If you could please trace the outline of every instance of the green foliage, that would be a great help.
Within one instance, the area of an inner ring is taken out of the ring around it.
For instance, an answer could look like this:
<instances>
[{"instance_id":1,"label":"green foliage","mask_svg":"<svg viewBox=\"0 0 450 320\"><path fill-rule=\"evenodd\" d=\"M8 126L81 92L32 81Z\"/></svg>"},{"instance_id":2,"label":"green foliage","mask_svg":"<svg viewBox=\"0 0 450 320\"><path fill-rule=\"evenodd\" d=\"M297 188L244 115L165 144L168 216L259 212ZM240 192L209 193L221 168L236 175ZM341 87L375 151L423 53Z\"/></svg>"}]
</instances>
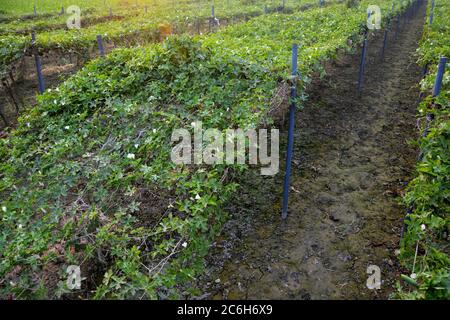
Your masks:
<instances>
[{"instance_id":1,"label":"green foliage","mask_svg":"<svg viewBox=\"0 0 450 320\"><path fill-rule=\"evenodd\" d=\"M101 283L92 284L96 298L146 297L153 298L165 296L155 288L170 288L182 280L192 279L199 270L198 260L206 253L209 241L225 218L219 207L237 187L232 183L221 183L225 166L187 168L174 165L170 160L172 129L186 127L201 118L206 126L221 128L232 126L245 127L263 102L259 94L255 95L254 79L267 79L263 69L239 60L224 60L188 37L167 40L163 45L134 50L117 50L105 59L95 61L57 89L40 96L38 106L22 117L19 128L8 138L1 140L0 152L2 156L0 188L2 200L0 248L1 256L0 273L5 280L0 291L3 296L13 293L16 298L37 297L41 294L40 283L51 290L47 293L51 298L56 294L47 278L47 268L57 267L62 281L68 260L88 270L92 264L104 265L105 274ZM146 204L142 194L146 193L163 195ZM167 268L167 262L175 257L177 262ZM160 210L149 210L153 205Z\"/></svg>"},{"instance_id":2,"label":"green foliage","mask_svg":"<svg viewBox=\"0 0 450 320\"><path fill-rule=\"evenodd\" d=\"M27 45L31 44L31 38L28 42L24 39L20 39L16 37L12 36L5 36L0 38L0 79L4 77L8 73L10 65L23 57L26 51Z\"/></svg>"},{"instance_id":3,"label":"green foliage","mask_svg":"<svg viewBox=\"0 0 450 320\"><path fill-rule=\"evenodd\" d=\"M421 139L419 144L423 157L416 167L416 177L409 183L408 191L404 197L405 205L413 207L413 211L409 216L407 222L407 230L402 241L400 259L407 268L416 274L415 284L411 285L411 281L406 281L407 287L398 286L397 297L409 299L450 299L450 261L449 257L450 203L450 115L449 90L450 86L448 66L443 82L441 94L435 98L429 96L419 105L419 114L424 117L427 113L433 118L427 135ZM441 55L449 56L450 50L448 21L450 12L449 2L437 0L435 5L433 25L425 25L425 31L418 50L420 63L429 65L429 73L422 82L422 91L428 95L435 81L437 64ZM418 250L417 261L413 271L414 258L418 244Z\"/></svg>"},{"instance_id":4,"label":"green foliage","mask_svg":"<svg viewBox=\"0 0 450 320\"><path fill-rule=\"evenodd\" d=\"M38 98L38 105L20 117L18 128L0 142L0 280L0 296L17 298L55 298L72 294L65 285L67 265L81 265L84 291L73 293L88 298L180 298L177 285L194 280L203 269L203 259L213 238L228 215L220 209L237 187L226 173L247 169L243 165L178 166L170 161L172 131L177 128L191 128L193 122L201 120L205 128L254 128L265 122L270 102L281 82L288 79L292 42L299 42L299 68L303 81L299 82L299 93L304 92L305 81L314 73L322 71L321 63L334 57L337 49L350 50L348 39L360 40L366 19L365 6L369 1L364 1L361 8L348 9L339 5L288 15L267 15L205 37L172 37L161 44L129 49L118 49L106 57L93 61L55 90L49 90ZM382 8L390 6L390 1L377 1Z\"/></svg>"},{"instance_id":5,"label":"green foliage","mask_svg":"<svg viewBox=\"0 0 450 320\"><path fill-rule=\"evenodd\" d=\"M85 11L82 12L82 20L83 28L69 30L65 28L69 13L61 16L53 16L40 19L18 19L6 24L0 24L0 79L19 58L23 58L26 54L31 52L30 30L34 29L45 30L37 33L35 46L39 52L43 53L53 50L75 53L82 56L97 45L96 38L100 34L106 42L110 42L120 46L154 43L160 40L160 24L168 24L172 30L179 32L196 31L196 24L201 21L204 29L206 21L211 17L211 7L209 1L198 2L182 1L176 3L175 7L165 2L150 6L147 13L141 8L136 10L132 5L113 12L115 16L123 17L123 19L107 19L109 9L105 8ZM227 4L216 5L216 14L220 19L231 20L247 18L264 14L263 0L253 4L241 4L239 0L234 0ZM291 4L290 9L296 10L307 4L317 3L315 0L301 0Z\"/></svg>"}]
</instances>

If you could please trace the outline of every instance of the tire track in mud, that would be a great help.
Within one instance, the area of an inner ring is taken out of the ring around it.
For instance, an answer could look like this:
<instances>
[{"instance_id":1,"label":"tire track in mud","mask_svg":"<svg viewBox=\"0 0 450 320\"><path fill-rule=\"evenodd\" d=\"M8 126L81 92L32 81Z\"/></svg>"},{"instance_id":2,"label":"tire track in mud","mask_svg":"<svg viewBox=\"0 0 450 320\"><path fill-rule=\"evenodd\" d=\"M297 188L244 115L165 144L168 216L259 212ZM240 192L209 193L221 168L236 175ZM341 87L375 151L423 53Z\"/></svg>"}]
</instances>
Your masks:
<instances>
[{"instance_id":1,"label":"tire track in mud","mask_svg":"<svg viewBox=\"0 0 450 320\"><path fill-rule=\"evenodd\" d=\"M395 255L405 210L398 202L398 197L406 185L415 163L417 151L407 142L417 138L415 113L417 106L418 88L421 72L415 61L414 53L422 33L425 10L424 4L415 17L403 27L395 43L394 32L390 32L384 61L379 61L384 31L378 31L369 41L363 96L359 98L356 90L360 53L338 59L327 69L327 77L312 84L309 98L303 110L297 113L293 167L288 220L280 222L282 182L282 171L274 178L260 177L255 169L246 176L243 188L229 209L234 216L224 227L223 235L216 241L208 260L207 274L199 281L203 297L233 299L359 299L388 298L399 275L399 266ZM382 290L370 290L366 288L367 268L371 263L381 268Z\"/></svg>"}]
</instances>

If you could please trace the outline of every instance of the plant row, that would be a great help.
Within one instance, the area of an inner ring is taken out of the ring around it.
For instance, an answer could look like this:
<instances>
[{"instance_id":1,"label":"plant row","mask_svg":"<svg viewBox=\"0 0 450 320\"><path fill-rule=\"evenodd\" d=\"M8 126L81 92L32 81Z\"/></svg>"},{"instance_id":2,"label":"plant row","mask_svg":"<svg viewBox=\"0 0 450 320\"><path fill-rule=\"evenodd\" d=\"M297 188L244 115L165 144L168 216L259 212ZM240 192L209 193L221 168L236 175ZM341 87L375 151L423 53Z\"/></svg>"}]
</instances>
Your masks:
<instances>
[{"instance_id":1,"label":"plant row","mask_svg":"<svg viewBox=\"0 0 450 320\"><path fill-rule=\"evenodd\" d=\"M301 76L298 86L301 97L310 75L322 70L321 63L334 57L337 50L352 50L351 43L359 43L366 28L366 5L376 3L385 11L391 6L391 1L371 0L352 8L335 5L287 15L276 13L255 18L238 26L230 26L211 35L194 37L174 36L163 42L136 49L117 49L105 57L90 62L82 70L58 87L38 97L38 104L19 118L19 127L0 141L0 212L0 296L18 299L68 297L79 298L173 298L198 294L195 289L178 290L183 283L194 289L196 279L204 270L203 259L228 214L221 207L237 189L234 177L248 165L176 165L170 160L173 144L171 136L174 129L185 128L192 132L199 129L199 120L205 128L216 128L222 132L229 128L254 128L271 121L268 112L278 88L289 81L292 43L299 43L299 69ZM71 291L66 282L68 265L80 266L82 281L81 289Z\"/></svg>"},{"instance_id":2,"label":"plant row","mask_svg":"<svg viewBox=\"0 0 450 320\"><path fill-rule=\"evenodd\" d=\"M96 45L97 35L101 35L105 41L121 46L125 43L130 44L145 44L159 41L161 37L174 32L181 33L187 31L196 31L201 23L202 31L207 25L212 13L211 6L198 3L192 3L184 9L171 11L165 7L161 7L156 11L151 11L148 15L144 14L123 19L107 21L90 26L86 28L67 30L62 29L38 33L36 37L35 49L41 53L47 52L51 50L59 50L84 56ZM32 52L31 35L7 35L0 37L0 77L5 76L19 59ZM248 3L240 4L231 2L230 6L225 7L222 11L215 11L218 18L233 22L263 14L265 9L262 3ZM295 2L295 7L285 8L287 13L310 4L318 5L316 0L303 0Z\"/></svg>"},{"instance_id":3,"label":"plant row","mask_svg":"<svg viewBox=\"0 0 450 320\"><path fill-rule=\"evenodd\" d=\"M418 49L419 63L428 71L421 83L421 90L424 98L419 107L419 115L424 123L419 146L421 153L420 158L417 164L415 177L409 184L408 190L404 198L406 205L411 208L411 212L406 219L406 231L401 242L401 261L411 273L402 277L408 284L404 287L399 289L399 296L408 299L450 299L450 279L449 237L450 219L450 87L450 73L448 61L443 79L441 93L433 98L432 90L435 83L440 57L450 57L450 2L443 0L435 0L429 2L424 32ZM431 25L429 19L431 11L433 16Z\"/></svg>"}]
</instances>

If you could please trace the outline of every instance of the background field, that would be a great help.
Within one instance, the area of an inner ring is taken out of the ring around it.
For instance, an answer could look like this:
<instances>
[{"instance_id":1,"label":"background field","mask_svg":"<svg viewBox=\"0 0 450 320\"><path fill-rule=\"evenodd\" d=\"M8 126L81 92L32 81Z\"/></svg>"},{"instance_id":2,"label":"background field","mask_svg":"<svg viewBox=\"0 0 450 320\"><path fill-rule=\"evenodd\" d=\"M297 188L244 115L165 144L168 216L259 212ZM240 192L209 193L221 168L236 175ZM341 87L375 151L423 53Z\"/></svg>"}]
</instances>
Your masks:
<instances>
[{"instance_id":1,"label":"background field","mask_svg":"<svg viewBox=\"0 0 450 320\"><path fill-rule=\"evenodd\" d=\"M66 8L72 5L76 5L83 9L91 8L102 9L125 7L139 6L143 6L147 5L150 9L153 6L177 7L189 3L206 3L213 4L217 6L229 5L237 0L34 0L2 0L0 3L0 13L5 14L30 14L34 12L34 3L39 13L47 13L61 10L62 5ZM269 5L274 5L278 2L282 5L282 0L268 0L263 1ZM246 5L262 1L250 0L242 1ZM296 0L286 0L285 4L293 3Z\"/></svg>"},{"instance_id":2,"label":"background field","mask_svg":"<svg viewBox=\"0 0 450 320\"><path fill-rule=\"evenodd\" d=\"M172 299L176 298L315 299L364 299L369 298L450 299L449 226L450 173L449 72L443 75L442 94L434 93L438 62L450 56L448 20L450 0L393 0L263 0L91 0L0 1L0 174L0 299ZM255 170L249 164L177 165L171 161L173 129L182 127L194 132L197 122L224 133L229 128L280 128L281 159L285 159L288 108L293 116L294 104L299 108L295 122L293 153L288 224L280 223L283 169L275 177L254 178ZM381 266L383 290L366 291L367 265ZM79 266L84 279L80 288L74 291L66 282L69 264ZM59 14L73 4L83 8L80 29L67 27L68 12ZM382 12L381 30L372 30L367 23L368 7L377 4ZM297 46L297 71L292 72L292 44ZM214 20L211 16L212 3L216 8ZM224 248L223 254L211 251Z\"/></svg>"},{"instance_id":3,"label":"background field","mask_svg":"<svg viewBox=\"0 0 450 320\"><path fill-rule=\"evenodd\" d=\"M22 14L33 13L34 9L34 4L36 3L37 12L48 12L60 10L62 6L67 7L71 5L76 5L82 8L99 7L103 6L106 7L115 7L129 5L141 5L162 2L166 2L168 1L154 0L35 0L37 1L29 0L2 0L0 3L0 12L8 14L8 13L15 14Z\"/></svg>"}]
</instances>

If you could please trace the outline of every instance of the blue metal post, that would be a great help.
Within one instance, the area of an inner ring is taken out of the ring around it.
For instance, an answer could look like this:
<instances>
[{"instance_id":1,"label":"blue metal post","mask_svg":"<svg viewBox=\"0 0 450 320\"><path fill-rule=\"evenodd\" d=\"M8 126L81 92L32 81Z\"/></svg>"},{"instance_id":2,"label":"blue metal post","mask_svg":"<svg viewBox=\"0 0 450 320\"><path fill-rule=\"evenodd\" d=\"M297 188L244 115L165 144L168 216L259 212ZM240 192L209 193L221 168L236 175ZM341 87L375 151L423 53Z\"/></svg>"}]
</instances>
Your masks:
<instances>
[{"instance_id":1,"label":"blue metal post","mask_svg":"<svg viewBox=\"0 0 450 320\"><path fill-rule=\"evenodd\" d=\"M430 11L429 22L430 27L432 25L434 13L435 1L433 0L432 3Z\"/></svg>"},{"instance_id":2,"label":"blue metal post","mask_svg":"<svg viewBox=\"0 0 450 320\"><path fill-rule=\"evenodd\" d=\"M442 82L443 77L445 70L447 59L446 57L441 57L439 61L439 63L436 77L435 82L433 89L433 97L435 97L439 95L441 90Z\"/></svg>"},{"instance_id":3,"label":"blue metal post","mask_svg":"<svg viewBox=\"0 0 450 320\"><path fill-rule=\"evenodd\" d=\"M394 2L389 10L388 17L389 15L389 20L387 23L384 34L383 44L382 48L381 57L382 61L384 59L385 51L387 43L388 32L391 28L391 22L390 18L392 11L393 13L394 6Z\"/></svg>"},{"instance_id":4,"label":"blue metal post","mask_svg":"<svg viewBox=\"0 0 450 320\"><path fill-rule=\"evenodd\" d=\"M103 44L102 37L101 35L97 35L97 40L99 51L101 56L104 56L105 55L104 48Z\"/></svg>"},{"instance_id":5,"label":"blue metal post","mask_svg":"<svg viewBox=\"0 0 450 320\"><path fill-rule=\"evenodd\" d=\"M212 5L212 18L216 17L215 16L215 12L214 5Z\"/></svg>"},{"instance_id":6,"label":"blue metal post","mask_svg":"<svg viewBox=\"0 0 450 320\"><path fill-rule=\"evenodd\" d=\"M297 92L296 83L297 71L298 49L298 45L294 43L292 50L292 75L294 78L291 88L291 95L292 101L290 105L289 112L288 144L286 159L286 167L284 183L284 187L282 209L282 219L286 219L287 217L289 190L291 170L292 156L293 151L294 135L295 115L295 111L296 107L295 100Z\"/></svg>"},{"instance_id":7,"label":"blue metal post","mask_svg":"<svg viewBox=\"0 0 450 320\"><path fill-rule=\"evenodd\" d=\"M362 54L360 62L359 74L358 81L358 93L361 94L362 84L363 84L363 80L365 65L366 54L368 42L367 41L367 30L364 35L364 41L363 43ZM370 19L372 12L368 12L368 19Z\"/></svg>"},{"instance_id":8,"label":"blue metal post","mask_svg":"<svg viewBox=\"0 0 450 320\"><path fill-rule=\"evenodd\" d=\"M61 10L61 14L62 16L65 12L64 6L62 6Z\"/></svg>"},{"instance_id":9,"label":"blue metal post","mask_svg":"<svg viewBox=\"0 0 450 320\"><path fill-rule=\"evenodd\" d=\"M382 47L381 57L382 61L384 59L385 51L386 46L387 42L388 29L386 28L384 32L383 46Z\"/></svg>"},{"instance_id":10,"label":"blue metal post","mask_svg":"<svg viewBox=\"0 0 450 320\"><path fill-rule=\"evenodd\" d=\"M45 91L45 86L44 79L42 73L42 67L40 57L37 51L35 53L35 61L37 74L38 80L38 87L40 94L43 94ZM35 39L35 34L33 31L32 36L32 43L33 47L35 46L36 38Z\"/></svg>"},{"instance_id":11,"label":"blue metal post","mask_svg":"<svg viewBox=\"0 0 450 320\"><path fill-rule=\"evenodd\" d=\"M445 57L441 57L439 63L435 81L432 94L433 98L438 96L440 94L442 82L443 75L444 75L447 58ZM434 113L427 113L426 118L426 126L422 134L422 137L426 137L428 135L430 128L430 124L434 117ZM419 155L419 160L422 160L424 154L422 150Z\"/></svg>"},{"instance_id":12,"label":"blue metal post","mask_svg":"<svg viewBox=\"0 0 450 320\"><path fill-rule=\"evenodd\" d=\"M360 63L359 73L358 84L358 93L361 94L362 87L363 83L363 79L365 64L366 55L367 45L367 40L365 37L363 44L362 53Z\"/></svg>"}]
</instances>

